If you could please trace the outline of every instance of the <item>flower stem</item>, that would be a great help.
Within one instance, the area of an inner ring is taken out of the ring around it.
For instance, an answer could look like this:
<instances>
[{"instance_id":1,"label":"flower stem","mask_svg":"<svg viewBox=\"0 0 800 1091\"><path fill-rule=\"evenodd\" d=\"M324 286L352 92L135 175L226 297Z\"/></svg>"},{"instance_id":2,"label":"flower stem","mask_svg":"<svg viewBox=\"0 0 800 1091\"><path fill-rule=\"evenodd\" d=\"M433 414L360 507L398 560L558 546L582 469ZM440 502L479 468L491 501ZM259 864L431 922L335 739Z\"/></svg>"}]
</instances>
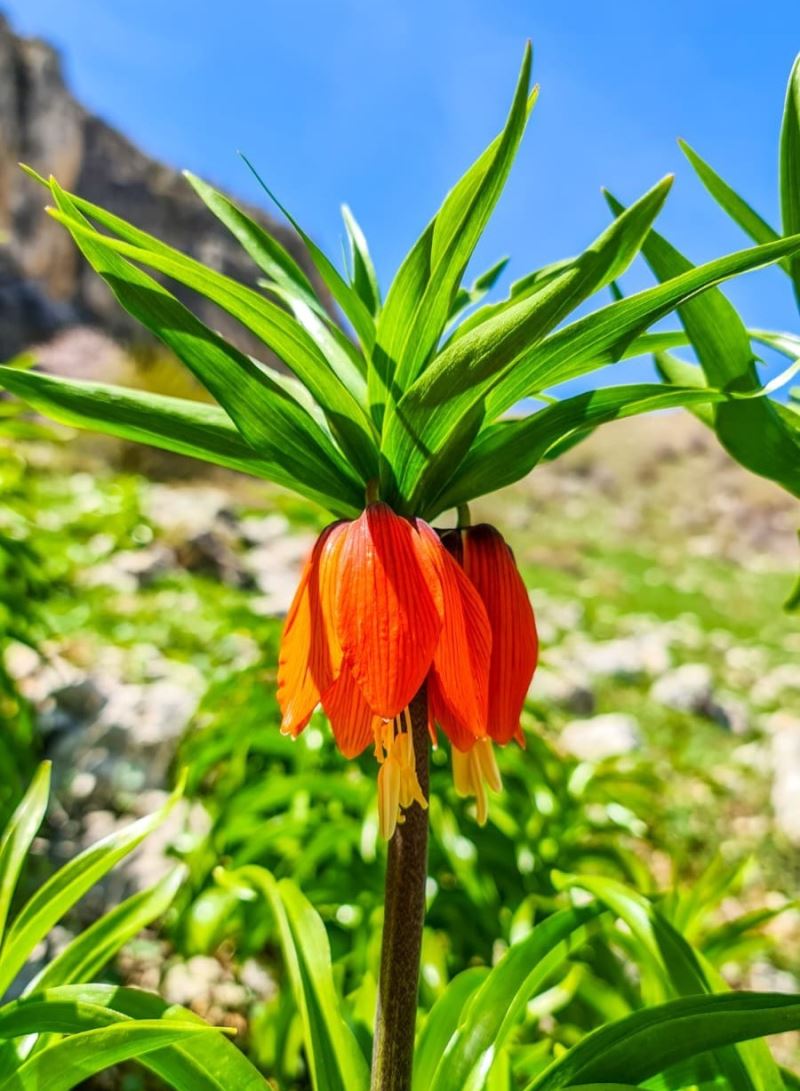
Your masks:
<instances>
[{"instance_id":1,"label":"flower stem","mask_svg":"<svg viewBox=\"0 0 800 1091\"><path fill-rule=\"evenodd\" d=\"M371 1091L410 1091L412 1072L420 958L425 910L425 891L427 872L428 812L414 803L405 813L405 820L397 828L389 844L386 880L381 961L372 1066ZM429 799L429 749L427 694L424 685L409 706L417 777L425 798Z\"/></svg>"}]
</instances>

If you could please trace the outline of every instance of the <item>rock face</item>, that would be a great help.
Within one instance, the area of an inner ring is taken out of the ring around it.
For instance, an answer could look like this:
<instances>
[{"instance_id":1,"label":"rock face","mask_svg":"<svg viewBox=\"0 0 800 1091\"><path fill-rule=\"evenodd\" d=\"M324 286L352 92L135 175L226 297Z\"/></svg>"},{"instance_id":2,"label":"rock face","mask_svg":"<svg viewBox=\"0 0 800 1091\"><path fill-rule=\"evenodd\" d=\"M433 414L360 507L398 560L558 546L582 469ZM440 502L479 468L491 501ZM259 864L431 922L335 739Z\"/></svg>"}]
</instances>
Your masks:
<instances>
[{"instance_id":1,"label":"rock face","mask_svg":"<svg viewBox=\"0 0 800 1091\"><path fill-rule=\"evenodd\" d=\"M142 330L119 306L79 253L67 233L42 211L48 197L43 189L21 173L17 162L24 161L46 176L53 173L65 187L137 224L187 253L238 279L254 283L255 266L224 227L206 210L179 172L149 158L120 134L77 102L65 86L58 54L44 41L16 37L0 14L0 359L4 359L74 324L94 325L124 342L143 338ZM266 354L263 346L248 337L233 320L205 301L192 298L192 308L205 322L262 359ZM302 243L292 231L274 223L260 211L248 209L293 254L319 288ZM187 302L190 294L177 287L174 293Z\"/></svg>"}]
</instances>

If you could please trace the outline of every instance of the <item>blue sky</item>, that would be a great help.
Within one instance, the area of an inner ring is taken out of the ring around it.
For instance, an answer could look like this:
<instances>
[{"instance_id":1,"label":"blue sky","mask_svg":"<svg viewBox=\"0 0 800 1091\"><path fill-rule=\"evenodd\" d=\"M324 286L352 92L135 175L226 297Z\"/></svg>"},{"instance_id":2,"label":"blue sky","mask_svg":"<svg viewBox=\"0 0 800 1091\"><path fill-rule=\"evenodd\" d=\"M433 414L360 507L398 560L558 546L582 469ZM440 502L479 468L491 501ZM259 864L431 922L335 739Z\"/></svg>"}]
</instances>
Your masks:
<instances>
[{"instance_id":1,"label":"blue sky","mask_svg":"<svg viewBox=\"0 0 800 1091\"><path fill-rule=\"evenodd\" d=\"M534 40L534 72L542 91L512 177L476 257L476 269L510 253L509 279L584 247L608 220L601 185L630 201L670 170L678 177L660 222L662 231L696 262L746 245L744 237L709 200L676 147L675 137L685 137L773 223L777 223L777 142L786 79L800 41L800 5L794 0L672 0L663 6L636 0L561 3L514 0L345 0L283 3L232 0L216 5L195 0L0 0L17 31L46 37L63 50L68 80L81 100L156 157L198 173L248 199L262 199L235 151L244 150L306 229L335 255L340 248L339 204L348 201L365 229L384 285L448 189L503 123L526 37ZM750 325L798 329L788 278L770 269L742 278L726 290ZM643 375L643 365L626 364L614 374L620 380ZM636 270L630 284L646 284L647 272Z\"/></svg>"}]
</instances>

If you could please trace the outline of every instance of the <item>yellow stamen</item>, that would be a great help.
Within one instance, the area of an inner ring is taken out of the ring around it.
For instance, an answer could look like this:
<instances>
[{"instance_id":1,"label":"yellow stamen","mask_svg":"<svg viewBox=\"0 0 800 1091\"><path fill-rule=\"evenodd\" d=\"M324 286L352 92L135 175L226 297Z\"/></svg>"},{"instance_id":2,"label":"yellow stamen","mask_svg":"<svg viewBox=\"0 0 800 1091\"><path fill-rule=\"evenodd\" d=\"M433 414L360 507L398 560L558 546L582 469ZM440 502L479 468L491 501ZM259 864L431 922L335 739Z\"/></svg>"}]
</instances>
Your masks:
<instances>
[{"instance_id":1,"label":"yellow stamen","mask_svg":"<svg viewBox=\"0 0 800 1091\"><path fill-rule=\"evenodd\" d=\"M502 783L490 738L477 739L469 751L464 752L452 747L454 784L458 795L462 797L476 797L477 822L482 826L486 823L488 815L488 805L487 786L494 792L502 791Z\"/></svg>"},{"instance_id":2,"label":"yellow stamen","mask_svg":"<svg viewBox=\"0 0 800 1091\"><path fill-rule=\"evenodd\" d=\"M381 765L378 775L378 806L379 828L382 837L388 840L393 836L397 825L405 821L402 811L417 803L425 810L428 805L417 778L410 715L407 708L402 715L407 729L402 730L400 717L385 723L381 734L376 729L376 756Z\"/></svg>"}]
</instances>

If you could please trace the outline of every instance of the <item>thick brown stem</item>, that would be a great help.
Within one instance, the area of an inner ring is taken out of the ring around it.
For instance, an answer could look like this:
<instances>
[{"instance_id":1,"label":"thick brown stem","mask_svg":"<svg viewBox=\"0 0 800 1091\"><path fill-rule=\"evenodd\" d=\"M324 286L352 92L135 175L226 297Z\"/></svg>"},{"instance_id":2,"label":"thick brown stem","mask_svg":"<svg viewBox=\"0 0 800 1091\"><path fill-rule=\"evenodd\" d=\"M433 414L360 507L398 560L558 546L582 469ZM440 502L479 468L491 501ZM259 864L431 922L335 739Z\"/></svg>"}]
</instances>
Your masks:
<instances>
[{"instance_id":1,"label":"thick brown stem","mask_svg":"<svg viewBox=\"0 0 800 1091\"><path fill-rule=\"evenodd\" d=\"M410 1091L411 1086L420 958L425 908L425 891L427 872L428 812L415 803L405 813L405 821L398 826L389 844L379 988L373 1053L371 1091ZM425 799L429 798L429 749L427 698L424 685L410 705L410 711L417 777Z\"/></svg>"}]
</instances>

